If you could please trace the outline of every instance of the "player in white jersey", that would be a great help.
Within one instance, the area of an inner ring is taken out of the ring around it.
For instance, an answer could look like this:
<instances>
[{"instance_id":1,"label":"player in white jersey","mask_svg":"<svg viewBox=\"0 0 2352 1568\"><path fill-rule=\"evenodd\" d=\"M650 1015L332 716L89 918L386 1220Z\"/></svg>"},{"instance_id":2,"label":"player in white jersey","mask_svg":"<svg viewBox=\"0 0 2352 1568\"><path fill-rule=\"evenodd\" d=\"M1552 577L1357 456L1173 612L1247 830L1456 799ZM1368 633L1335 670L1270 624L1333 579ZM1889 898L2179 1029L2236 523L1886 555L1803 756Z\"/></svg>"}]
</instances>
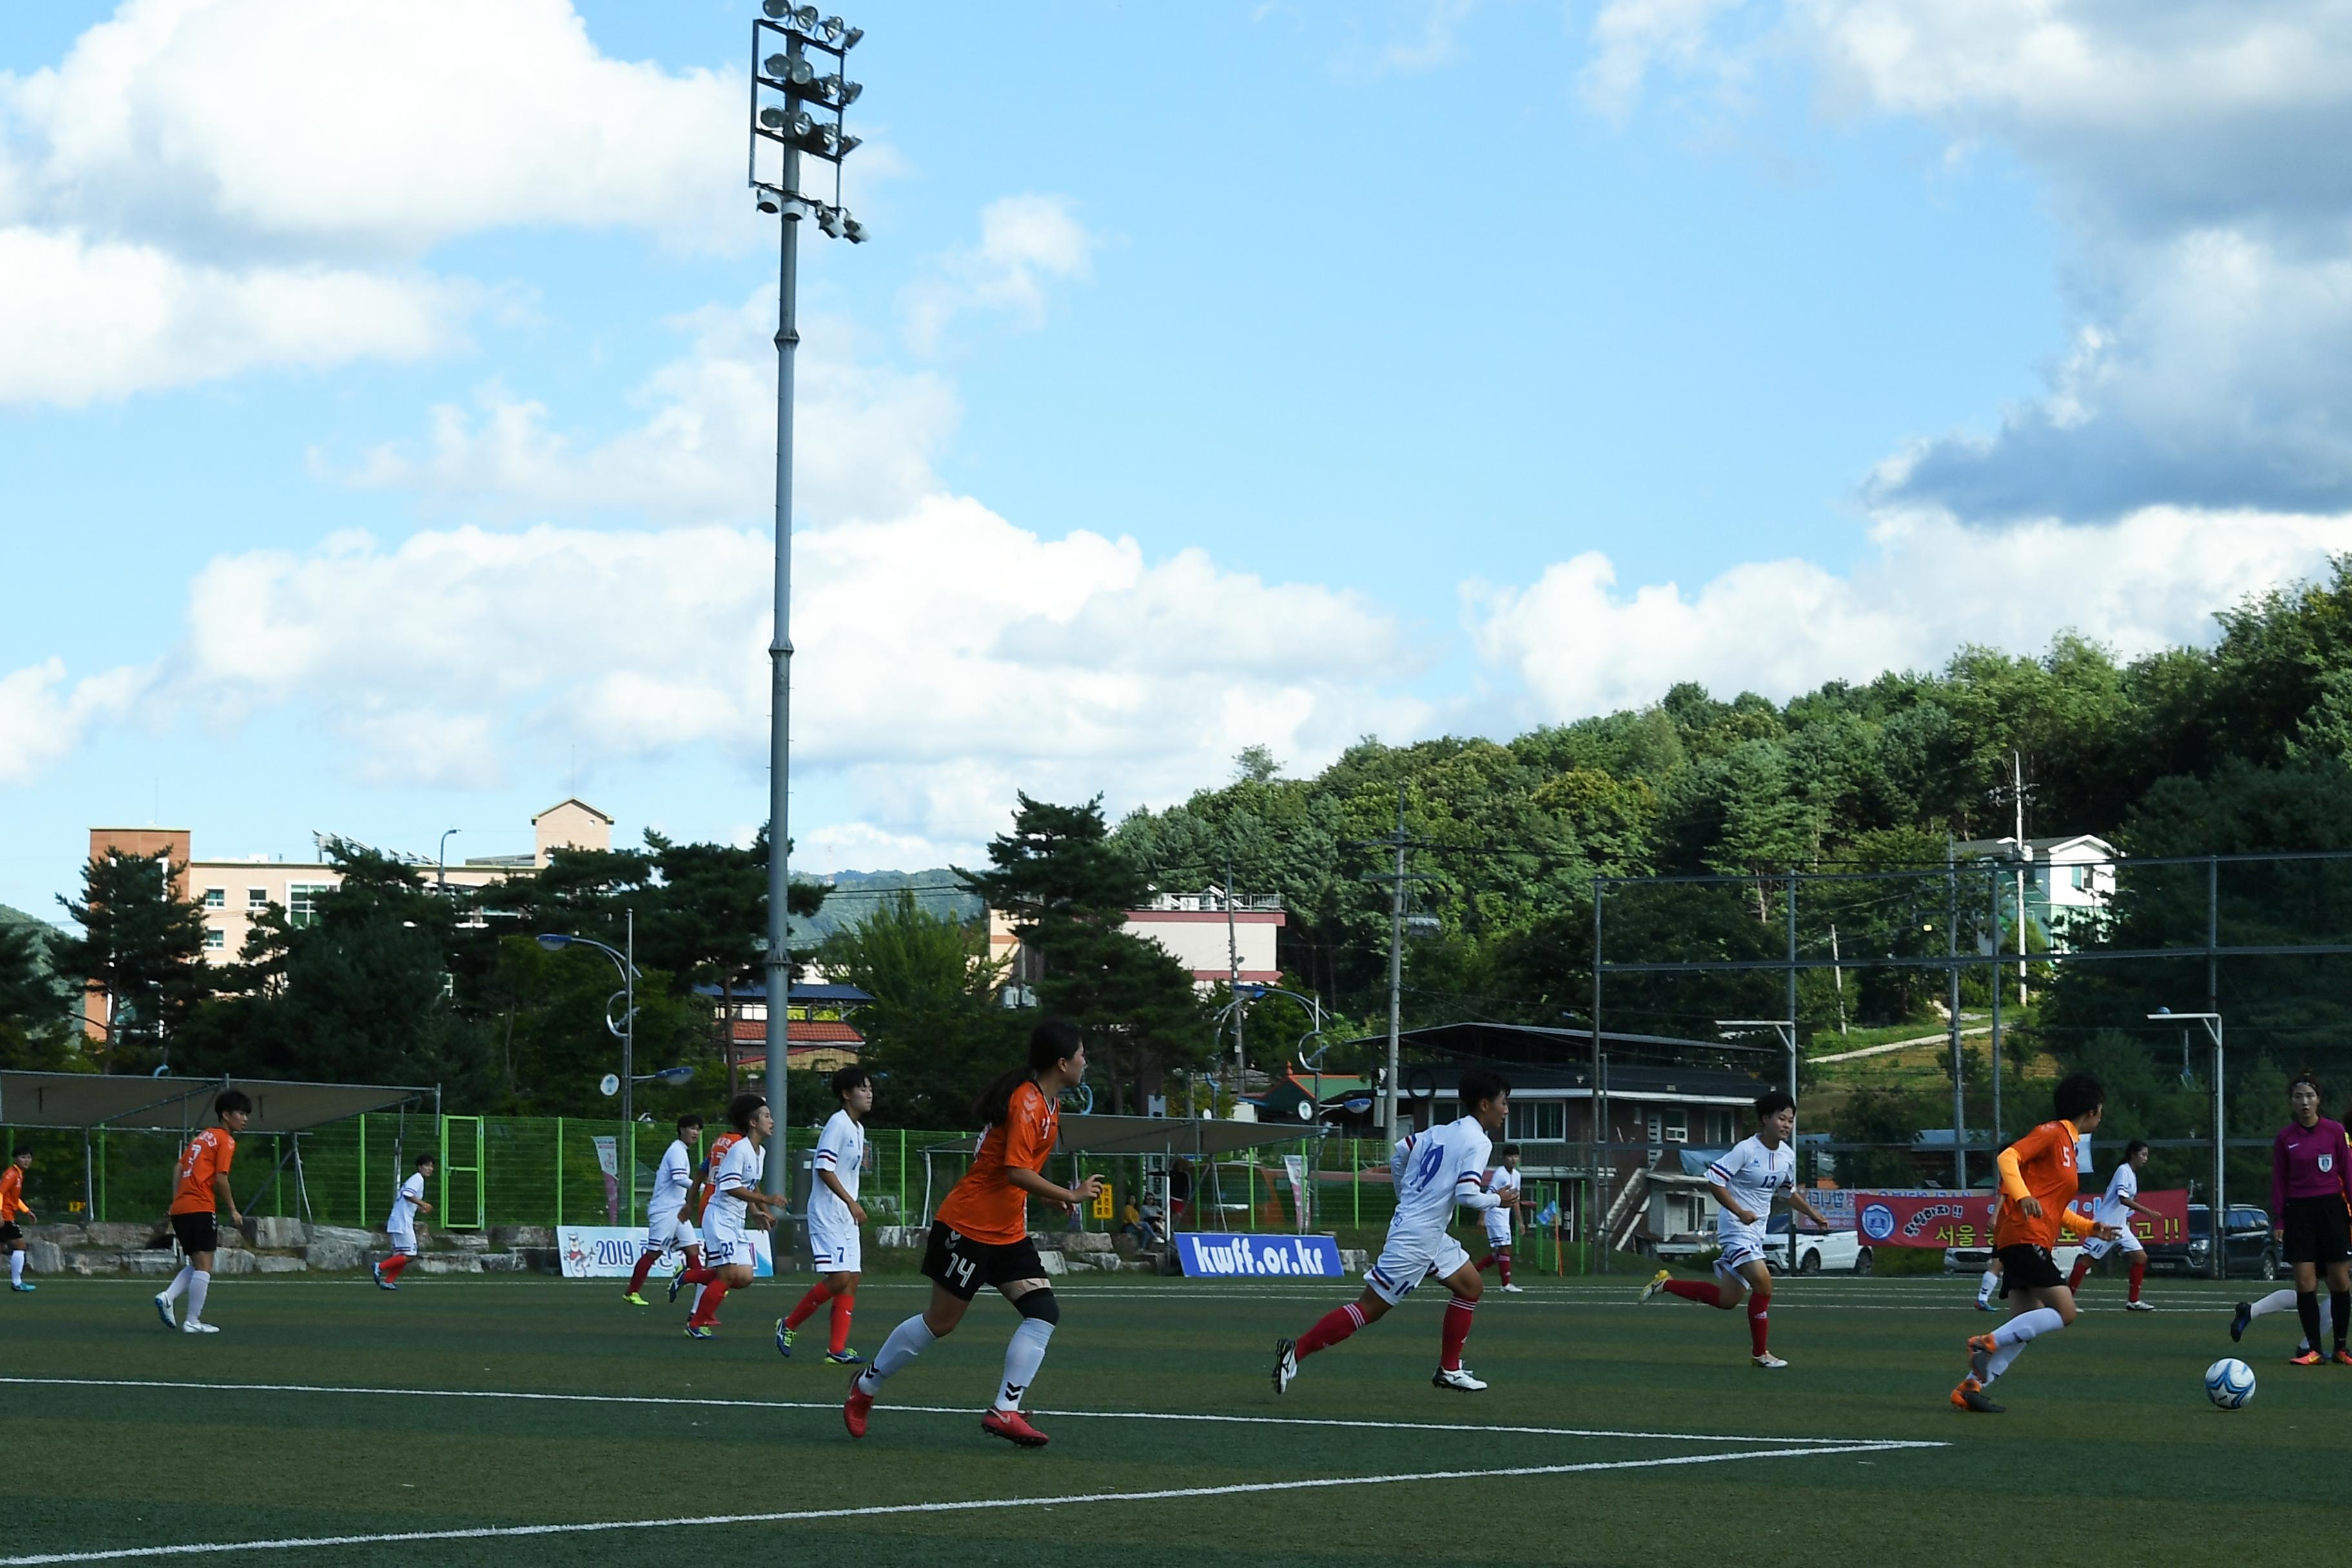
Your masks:
<instances>
[{"instance_id":1,"label":"player in white jersey","mask_svg":"<svg viewBox=\"0 0 2352 1568\"><path fill-rule=\"evenodd\" d=\"M1506 1144L1500 1152L1501 1163L1486 1176L1487 1185L1498 1200L1494 1207L1484 1211L1483 1218L1487 1251L1475 1265L1481 1273L1493 1267L1498 1273L1501 1290L1507 1293L1523 1293L1512 1279L1514 1224L1529 1206L1524 1197L1524 1188L1518 1170L1521 1150L1517 1144Z\"/></svg>"},{"instance_id":2,"label":"player in white jersey","mask_svg":"<svg viewBox=\"0 0 2352 1568\"><path fill-rule=\"evenodd\" d=\"M396 1291L398 1278L420 1250L415 1221L420 1215L433 1212L433 1206L424 1196L427 1183L436 1169L436 1157L428 1152L416 1156L414 1172L398 1190L385 1226L390 1241L390 1256L373 1265L374 1279L382 1289Z\"/></svg>"},{"instance_id":3,"label":"player in white jersey","mask_svg":"<svg viewBox=\"0 0 2352 1568\"><path fill-rule=\"evenodd\" d=\"M2159 1212L2138 1201L2138 1177L2151 1155L2147 1142L2136 1139L2130 1141L2093 1214L2095 1225L2113 1226L2116 1234L2111 1241L2095 1236L2084 1242L2068 1283L2070 1289L2078 1294L2093 1262L2116 1253L2129 1258L2126 1310L2147 1312L2156 1310L2141 1300L2141 1289L2147 1265L2147 1254L2128 1225L2135 1214L2160 1221Z\"/></svg>"},{"instance_id":4,"label":"player in white jersey","mask_svg":"<svg viewBox=\"0 0 2352 1568\"><path fill-rule=\"evenodd\" d=\"M776 1342L779 1352L789 1358L797 1328L822 1304L831 1306L828 1361L837 1364L863 1365L863 1359L846 1344L863 1259L860 1229L866 1215L859 1201L860 1180L867 1149L864 1123L875 1102L872 1075L854 1064L837 1070L830 1083L841 1107L826 1122L813 1159L814 1176L807 1214L812 1268L821 1278L777 1325Z\"/></svg>"},{"instance_id":5,"label":"player in white jersey","mask_svg":"<svg viewBox=\"0 0 2352 1568\"><path fill-rule=\"evenodd\" d=\"M1759 1130L1709 1165L1706 1178L1718 1207L1717 1282L1680 1281L1661 1268L1642 1292L1643 1302L1666 1293L1730 1311L1747 1300L1753 1364L1777 1370L1789 1364L1769 1350L1769 1309L1773 1285L1766 1247L1767 1226L1773 1203L1784 1193L1791 1211L1801 1211L1825 1230L1829 1223L1796 1186L1794 1149L1795 1101L1786 1091L1775 1089L1759 1096L1754 1105Z\"/></svg>"},{"instance_id":6,"label":"player in white jersey","mask_svg":"<svg viewBox=\"0 0 2352 1568\"><path fill-rule=\"evenodd\" d=\"M680 1271L700 1265L700 1237L692 1220L697 1157L704 1123L698 1113L688 1112L676 1119L677 1137L665 1152L656 1170L653 1188L647 1205L647 1237L625 1291L625 1301L636 1306L649 1305L639 1293L651 1268L659 1258L675 1250L684 1258Z\"/></svg>"},{"instance_id":7,"label":"player in white jersey","mask_svg":"<svg viewBox=\"0 0 2352 1568\"><path fill-rule=\"evenodd\" d=\"M1461 1354L1482 1289L1479 1272L1449 1231L1456 1206L1490 1211L1499 1201L1485 1182L1492 1148L1491 1136L1506 1121L1509 1084L1497 1074L1476 1069L1462 1074L1458 1087L1461 1112L1454 1121L1408 1137L1391 1155L1398 1198L1385 1244L1358 1300L1327 1313L1300 1338L1279 1340L1273 1380L1277 1394L1286 1392L1303 1358L1346 1339L1385 1314L1428 1277L1436 1276L1451 1292L1441 1327L1441 1363L1432 1381L1437 1388L1474 1393L1488 1386L1461 1365Z\"/></svg>"},{"instance_id":8,"label":"player in white jersey","mask_svg":"<svg viewBox=\"0 0 2352 1568\"><path fill-rule=\"evenodd\" d=\"M709 1179L710 1197L704 1210L703 1266L683 1276L704 1287L687 1325L687 1336L699 1340L713 1338L711 1321L728 1289L750 1286L755 1274L756 1254L750 1234L751 1210L761 1210L763 1224L769 1224L786 1208L784 1198L760 1191L765 1163L764 1144L774 1130L773 1115L760 1093L739 1093L728 1108L730 1124L740 1136L715 1159Z\"/></svg>"}]
</instances>

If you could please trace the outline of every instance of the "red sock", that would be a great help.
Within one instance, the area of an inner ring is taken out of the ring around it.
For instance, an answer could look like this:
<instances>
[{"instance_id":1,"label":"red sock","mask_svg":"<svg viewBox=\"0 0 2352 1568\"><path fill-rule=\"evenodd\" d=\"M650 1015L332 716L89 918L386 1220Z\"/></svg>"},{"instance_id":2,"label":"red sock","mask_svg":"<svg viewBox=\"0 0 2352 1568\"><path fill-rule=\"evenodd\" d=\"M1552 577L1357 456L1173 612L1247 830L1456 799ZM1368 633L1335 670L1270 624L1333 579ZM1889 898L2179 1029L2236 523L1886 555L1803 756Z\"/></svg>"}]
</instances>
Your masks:
<instances>
[{"instance_id":1,"label":"red sock","mask_svg":"<svg viewBox=\"0 0 2352 1568\"><path fill-rule=\"evenodd\" d=\"M691 1287L704 1287L709 1285L717 1277L716 1268L706 1265L689 1268L680 1278L679 1285L681 1289Z\"/></svg>"},{"instance_id":2,"label":"red sock","mask_svg":"<svg viewBox=\"0 0 2352 1568\"><path fill-rule=\"evenodd\" d=\"M714 1276L706 1288L698 1304L688 1321L690 1326L709 1325L715 1318L718 1307L730 1288L725 1280Z\"/></svg>"},{"instance_id":3,"label":"red sock","mask_svg":"<svg viewBox=\"0 0 2352 1568\"><path fill-rule=\"evenodd\" d=\"M1450 1298L1441 1322L1441 1369L1446 1371L1459 1370L1462 1351L1472 1323L1475 1307L1475 1301L1457 1297Z\"/></svg>"},{"instance_id":4,"label":"red sock","mask_svg":"<svg viewBox=\"0 0 2352 1568\"><path fill-rule=\"evenodd\" d=\"M827 1287L823 1282L812 1287L791 1310L784 1321L786 1328L796 1329L825 1301L831 1299Z\"/></svg>"},{"instance_id":5,"label":"red sock","mask_svg":"<svg viewBox=\"0 0 2352 1568\"><path fill-rule=\"evenodd\" d=\"M2091 1267L2091 1259L2086 1257L2078 1257L2070 1275L2068 1285L2070 1290L2079 1290Z\"/></svg>"},{"instance_id":6,"label":"red sock","mask_svg":"<svg viewBox=\"0 0 2352 1568\"><path fill-rule=\"evenodd\" d=\"M831 1330L829 1348L832 1353L840 1354L847 1349L850 1326L854 1310L854 1292L845 1291L832 1298Z\"/></svg>"},{"instance_id":7,"label":"red sock","mask_svg":"<svg viewBox=\"0 0 2352 1568\"><path fill-rule=\"evenodd\" d=\"M2129 1269L2127 1300L2136 1302L2140 1300L2141 1289L2147 1268L2147 1262L2144 1255L2136 1254Z\"/></svg>"},{"instance_id":8,"label":"red sock","mask_svg":"<svg viewBox=\"0 0 2352 1568\"><path fill-rule=\"evenodd\" d=\"M1295 1353L1302 1358L1346 1340L1364 1325L1365 1320L1360 1308L1352 1302L1327 1313L1296 1342Z\"/></svg>"},{"instance_id":9,"label":"red sock","mask_svg":"<svg viewBox=\"0 0 2352 1568\"><path fill-rule=\"evenodd\" d=\"M651 1268L658 1256L656 1252L649 1250L641 1254L630 1278L626 1294L634 1295L638 1293L648 1275Z\"/></svg>"},{"instance_id":10,"label":"red sock","mask_svg":"<svg viewBox=\"0 0 2352 1568\"><path fill-rule=\"evenodd\" d=\"M382 1272L387 1279L395 1281L411 1260L411 1254L395 1254L382 1264Z\"/></svg>"},{"instance_id":11,"label":"red sock","mask_svg":"<svg viewBox=\"0 0 2352 1568\"><path fill-rule=\"evenodd\" d=\"M1763 1292L1749 1297L1747 1314L1751 1333L1752 1354L1759 1356L1767 1353L1769 1331L1768 1317L1770 1296Z\"/></svg>"},{"instance_id":12,"label":"red sock","mask_svg":"<svg viewBox=\"0 0 2352 1568\"><path fill-rule=\"evenodd\" d=\"M1501 1284L1507 1287L1512 1283L1512 1268L1513 1260L1510 1253L1506 1249L1493 1254L1498 1271Z\"/></svg>"},{"instance_id":13,"label":"red sock","mask_svg":"<svg viewBox=\"0 0 2352 1568\"><path fill-rule=\"evenodd\" d=\"M1662 1288L1666 1293L1717 1308L1724 1308L1719 1287L1716 1283L1701 1281L1668 1280Z\"/></svg>"},{"instance_id":14,"label":"red sock","mask_svg":"<svg viewBox=\"0 0 2352 1568\"><path fill-rule=\"evenodd\" d=\"M1498 1254L1491 1253L1475 1261L1474 1267L1477 1271L1482 1273L1497 1265Z\"/></svg>"}]
</instances>

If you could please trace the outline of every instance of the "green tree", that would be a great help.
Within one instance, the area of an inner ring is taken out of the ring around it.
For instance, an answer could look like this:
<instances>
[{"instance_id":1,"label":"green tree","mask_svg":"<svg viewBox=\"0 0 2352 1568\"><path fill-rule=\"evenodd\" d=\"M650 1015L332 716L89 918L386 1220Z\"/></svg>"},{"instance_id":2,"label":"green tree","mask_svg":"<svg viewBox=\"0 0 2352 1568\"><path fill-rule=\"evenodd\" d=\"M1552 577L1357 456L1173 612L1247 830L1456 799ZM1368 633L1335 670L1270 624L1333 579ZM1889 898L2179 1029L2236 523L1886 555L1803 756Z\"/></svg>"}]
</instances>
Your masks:
<instances>
[{"instance_id":1,"label":"green tree","mask_svg":"<svg viewBox=\"0 0 2352 1568\"><path fill-rule=\"evenodd\" d=\"M166 854L136 857L110 848L104 857L86 861L81 900L58 900L82 931L54 945L55 967L75 992L75 1010L96 1015L102 997L110 1000L104 1039L97 1048L101 1071L143 1071L169 1060L173 1038L214 986L201 958L205 925L199 907L176 896L173 883L184 868L173 868Z\"/></svg>"},{"instance_id":2,"label":"green tree","mask_svg":"<svg viewBox=\"0 0 2352 1568\"><path fill-rule=\"evenodd\" d=\"M1002 965L989 962L985 926L938 915L919 908L911 893L902 892L860 922L835 931L816 954L827 973L867 992L875 1000L860 1008L855 1020L866 1043L860 1062L878 1077L877 1113L900 1125L949 1129L967 1124L971 1103L985 1085L1019 1058L1030 1016L1001 1005Z\"/></svg>"},{"instance_id":3,"label":"green tree","mask_svg":"<svg viewBox=\"0 0 2352 1568\"><path fill-rule=\"evenodd\" d=\"M78 1028L68 1014L66 994L48 967L44 938L32 923L13 921L0 924L0 1068L26 1070L85 1070L89 1065L77 1047Z\"/></svg>"}]
</instances>

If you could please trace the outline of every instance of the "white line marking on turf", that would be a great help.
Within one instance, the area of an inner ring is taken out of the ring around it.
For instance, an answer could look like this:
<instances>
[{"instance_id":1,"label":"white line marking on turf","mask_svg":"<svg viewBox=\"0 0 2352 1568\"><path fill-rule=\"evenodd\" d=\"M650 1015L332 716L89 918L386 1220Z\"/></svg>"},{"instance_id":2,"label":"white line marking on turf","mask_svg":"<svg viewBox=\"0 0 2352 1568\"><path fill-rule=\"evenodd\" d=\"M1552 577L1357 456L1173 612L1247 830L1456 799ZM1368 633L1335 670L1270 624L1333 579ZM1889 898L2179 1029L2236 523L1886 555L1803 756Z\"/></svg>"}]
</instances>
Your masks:
<instances>
[{"instance_id":1,"label":"white line marking on turf","mask_svg":"<svg viewBox=\"0 0 2352 1568\"><path fill-rule=\"evenodd\" d=\"M589 1534L636 1530L690 1528L1154 1500L1171 1500L1407 1483L1538 1477L1832 1455L1947 1447L1940 1442L1885 1440L1820 1448L1763 1448L1709 1455L1685 1455L1644 1459L1316 1479L1148 1490L944 1501L635 1521L597 1521L194 1543L0 1557L0 1568L263 1551Z\"/></svg>"},{"instance_id":2,"label":"white line marking on turf","mask_svg":"<svg viewBox=\"0 0 2352 1568\"><path fill-rule=\"evenodd\" d=\"M0 1376L0 1384L382 1396L724 1408L741 1410L840 1410L840 1401L807 1402L514 1391L215 1383L184 1381ZM1702 1443L1788 1443L1811 1450L1820 1446L1844 1444L1857 1439L1753 1435L1676 1433L1495 1425L1132 1411L1038 1409L1034 1414L1058 1418L1356 1428L1368 1430L1516 1435ZM981 1414L974 1407L877 1405L879 1410L913 1414L971 1416Z\"/></svg>"}]
</instances>

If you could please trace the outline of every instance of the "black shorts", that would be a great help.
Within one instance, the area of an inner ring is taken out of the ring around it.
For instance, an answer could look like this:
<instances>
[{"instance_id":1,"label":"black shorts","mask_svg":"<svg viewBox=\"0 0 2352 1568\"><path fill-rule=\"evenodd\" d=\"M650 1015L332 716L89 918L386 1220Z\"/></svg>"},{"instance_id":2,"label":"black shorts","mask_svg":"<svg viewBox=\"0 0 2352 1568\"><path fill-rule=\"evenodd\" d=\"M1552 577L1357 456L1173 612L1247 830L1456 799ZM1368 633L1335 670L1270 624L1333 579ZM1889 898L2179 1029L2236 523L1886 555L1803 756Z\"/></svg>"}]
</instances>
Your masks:
<instances>
[{"instance_id":1,"label":"black shorts","mask_svg":"<svg viewBox=\"0 0 2352 1568\"><path fill-rule=\"evenodd\" d=\"M0 1251L13 1250L23 1239L23 1234L18 1225L12 1221L0 1224Z\"/></svg>"},{"instance_id":2,"label":"black shorts","mask_svg":"<svg viewBox=\"0 0 2352 1568\"><path fill-rule=\"evenodd\" d=\"M2066 1278L2057 1268L2049 1248L2029 1244L2017 1244L1998 1248L1996 1254L2002 1266L2002 1283L2000 1294L2005 1298L2014 1289L2044 1289L2065 1285Z\"/></svg>"},{"instance_id":3,"label":"black shorts","mask_svg":"<svg viewBox=\"0 0 2352 1568\"><path fill-rule=\"evenodd\" d=\"M936 1219L929 1228L921 1272L962 1301L970 1301L982 1286L1001 1288L1014 1281L1045 1279L1045 1270L1035 1247L1026 1237L1013 1244L992 1244L973 1240Z\"/></svg>"},{"instance_id":4,"label":"black shorts","mask_svg":"<svg viewBox=\"0 0 2352 1568\"><path fill-rule=\"evenodd\" d=\"M2283 1218L2285 1260L2294 1264L2328 1265L2352 1258L2352 1216L2341 1196L2332 1195L2288 1198Z\"/></svg>"},{"instance_id":5,"label":"black shorts","mask_svg":"<svg viewBox=\"0 0 2352 1568\"><path fill-rule=\"evenodd\" d=\"M169 1222L183 1252L192 1257L199 1253L209 1253L218 1250L218 1231L216 1215L210 1210L171 1215Z\"/></svg>"}]
</instances>

